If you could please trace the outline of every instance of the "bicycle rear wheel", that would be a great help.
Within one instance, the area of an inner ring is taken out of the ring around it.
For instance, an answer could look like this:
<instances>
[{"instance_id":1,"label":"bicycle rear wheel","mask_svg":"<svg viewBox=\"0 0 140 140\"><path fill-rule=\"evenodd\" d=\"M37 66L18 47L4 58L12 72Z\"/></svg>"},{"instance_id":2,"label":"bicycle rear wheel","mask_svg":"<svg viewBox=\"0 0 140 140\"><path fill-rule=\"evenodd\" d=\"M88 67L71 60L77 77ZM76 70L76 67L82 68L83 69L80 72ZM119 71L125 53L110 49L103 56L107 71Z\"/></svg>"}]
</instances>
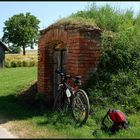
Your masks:
<instances>
[{"instance_id":1,"label":"bicycle rear wheel","mask_svg":"<svg viewBox=\"0 0 140 140\"><path fill-rule=\"evenodd\" d=\"M86 122L88 118L90 109L89 100L87 95L85 91L81 89L78 89L74 94L74 96L72 102L72 114L75 120L79 125L83 125L85 122L86 124Z\"/></svg>"}]
</instances>

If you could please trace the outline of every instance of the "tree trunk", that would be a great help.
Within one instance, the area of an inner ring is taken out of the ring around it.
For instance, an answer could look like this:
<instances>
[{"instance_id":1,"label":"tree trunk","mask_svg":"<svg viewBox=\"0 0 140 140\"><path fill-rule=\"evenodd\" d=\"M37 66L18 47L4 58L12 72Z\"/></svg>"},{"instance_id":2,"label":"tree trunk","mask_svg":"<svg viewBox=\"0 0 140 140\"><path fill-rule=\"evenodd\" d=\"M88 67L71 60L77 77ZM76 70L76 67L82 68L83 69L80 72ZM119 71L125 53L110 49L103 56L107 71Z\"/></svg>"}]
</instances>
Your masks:
<instances>
[{"instance_id":1,"label":"tree trunk","mask_svg":"<svg viewBox=\"0 0 140 140\"><path fill-rule=\"evenodd\" d=\"M23 55L26 55L25 46L23 46Z\"/></svg>"}]
</instances>

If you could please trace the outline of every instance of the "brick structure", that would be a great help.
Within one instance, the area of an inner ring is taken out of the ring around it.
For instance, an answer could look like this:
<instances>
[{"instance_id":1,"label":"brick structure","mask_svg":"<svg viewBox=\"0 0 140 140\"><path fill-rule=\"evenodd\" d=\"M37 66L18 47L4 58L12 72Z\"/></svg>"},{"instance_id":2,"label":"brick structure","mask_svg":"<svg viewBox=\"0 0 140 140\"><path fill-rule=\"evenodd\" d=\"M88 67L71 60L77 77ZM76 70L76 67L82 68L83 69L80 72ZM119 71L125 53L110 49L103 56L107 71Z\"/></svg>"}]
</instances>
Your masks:
<instances>
[{"instance_id":1,"label":"brick structure","mask_svg":"<svg viewBox=\"0 0 140 140\"><path fill-rule=\"evenodd\" d=\"M0 40L0 68L3 68L4 67L5 59L5 54L6 50L8 52L10 52L10 51L4 43Z\"/></svg>"},{"instance_id":2,"label":"brick structure","mask_svg":"<svg viewBox=\"0 0 140 140\"><path fill-rule=\"evenodd\" d=\"M56 51L60 51L64 50L66 54L65 61L65 71L69 74L74 75L72 76L79 75L83 76L85 80L87 75L87 74L96 67L99 61L101 53L101 45L100 41L101 31L99 28L91 26L83 25L77 25L71 24L67 25L61 24L54 24L45 29L41 31L40 32L40 37L38 47L39 45L38 56L39 54L38 61L38 92L46 95L46 103L50 106L53 104L54 94L55 75L54 71L56 67L55 66L56 62L54 56Z\"/></svg>"}]
</instances>

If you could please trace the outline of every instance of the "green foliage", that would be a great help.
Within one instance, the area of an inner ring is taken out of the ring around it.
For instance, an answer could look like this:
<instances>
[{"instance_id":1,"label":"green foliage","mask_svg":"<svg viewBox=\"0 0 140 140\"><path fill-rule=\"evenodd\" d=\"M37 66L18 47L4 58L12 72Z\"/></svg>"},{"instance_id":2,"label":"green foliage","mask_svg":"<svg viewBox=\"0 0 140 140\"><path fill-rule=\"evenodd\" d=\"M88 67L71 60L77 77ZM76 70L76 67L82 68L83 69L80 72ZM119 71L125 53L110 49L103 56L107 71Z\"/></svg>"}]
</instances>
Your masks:
<instances>
[{"instance_id":1,"label":"green foliage","mask_svg":"<svg viewBox=\"0 0 140 140\"><path fill-rule=\"evenodd\" d=\"M4 22L5 26L3 29L4 34L3 35L2 40L6 43L10 44L11 43L13 47L14 51L16 46L17 48L16 52L20 46L21 47L23 48L23 53L25 56L25 49L26 47L30 47L33 48L33 46L36 42L38 38L38 31L39 27L38 25L40 21L33 15L29 14L31 13L25 13L27 14L20 13L22 14L15 15L9 18L9 19Z\"/></svg>"},{"instance_id":2,"label":"green foliage","mask_svg":"<svg viewBox=\"0 0 140 140\"><path fill-rule=\"evenodd\" d=\"M92 71L89 75L89 82L85 87L89 94L90 100L94 105L102 105L117 104L121 105L129 112L139 110L140 106L139 105L140 98L139 94L140 90L140 45L140 32L139 28L140 18L140 13L135 18L133 15L133 9L128 9L123 11L116 7L112 8L109 4L98 8L95 4L91 4L86 11L80 11L76 13L71 15L70 18L83 18L84 20L89 19L93 20L95 24L103 30L102 35L102 55L97 70Z\"/></svg>"},{"instance_id":3,"label":"green foliage","mask_svg":"<svg viewBox=\"0 0 140 140\"><path fill-rule=\"evenodd\" d=\"M21 52L21 48L17 46L11 45L13 46L9 46L9 50L10 49L12 54L20 53Z\"/></svg>"},{"instance_id":4,"label":"green foliage","mask_svg":"<svg viewBox=\"0 0 140 140\"><path fill-rule=\"evenodd\" d=\"M86 11L80 11L76 13L71 15L68 19L73 17L74 18L82 18L86 21L87 19L91 21L91 20L94 21L94 25L95 24L102 29L105 30L116 32L121 31L130 27L133 25L133 11L130 9L124 12L119 9L120 8L114 7L114 8L109 5L106 5L101 7L97 7L94 3L90 5Z\"/></svg>"}]
</instances>

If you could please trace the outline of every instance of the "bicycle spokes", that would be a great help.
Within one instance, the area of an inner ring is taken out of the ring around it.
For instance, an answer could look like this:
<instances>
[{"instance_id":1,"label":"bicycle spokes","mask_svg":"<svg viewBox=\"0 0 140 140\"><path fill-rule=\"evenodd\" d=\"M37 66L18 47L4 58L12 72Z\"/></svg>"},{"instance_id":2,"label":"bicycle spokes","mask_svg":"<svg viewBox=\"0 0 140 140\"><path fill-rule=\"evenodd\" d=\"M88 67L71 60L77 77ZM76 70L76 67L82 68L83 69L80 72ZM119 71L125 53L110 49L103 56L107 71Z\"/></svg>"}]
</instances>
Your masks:
<instances>
[{"instance_id":1,"label":"bicycle spokes","mask_svg":"<svg viewBox=\"0 0 140 140\"><path fill-rule=\"evenodd\" d=\"M85 118L86 112L85 106L82 101L80 97L80 95L77 95L74 99L74 104L73 108L76 120L79 121L81 121Z\"/></svg>"},{"instance_id":2,"label":"bicycle spokes","mask_svg":"<svg viewBox=\"0 0 140 140\"><path fill-rule=\"evenodd\" d=\"M73 77L69 75L67 75L62 72L58 70L55 72L58 73L61 77L62 75L62 80L60 84L59 85L58 91L59 91L58 95L55 100L54 104L54 108L57 107L62 114L68 113L68 111L71 111L74 119L81 124L84 124L86 121L89 115L90 106L89 104L89 100L87 95L85 91L81 89L78 89L79 82L80 84L81 77L75 76L77 77ZM70 80L74 81L74 87L69 83L72 83L67 81Z\"/></svg>"}]
</instances>

